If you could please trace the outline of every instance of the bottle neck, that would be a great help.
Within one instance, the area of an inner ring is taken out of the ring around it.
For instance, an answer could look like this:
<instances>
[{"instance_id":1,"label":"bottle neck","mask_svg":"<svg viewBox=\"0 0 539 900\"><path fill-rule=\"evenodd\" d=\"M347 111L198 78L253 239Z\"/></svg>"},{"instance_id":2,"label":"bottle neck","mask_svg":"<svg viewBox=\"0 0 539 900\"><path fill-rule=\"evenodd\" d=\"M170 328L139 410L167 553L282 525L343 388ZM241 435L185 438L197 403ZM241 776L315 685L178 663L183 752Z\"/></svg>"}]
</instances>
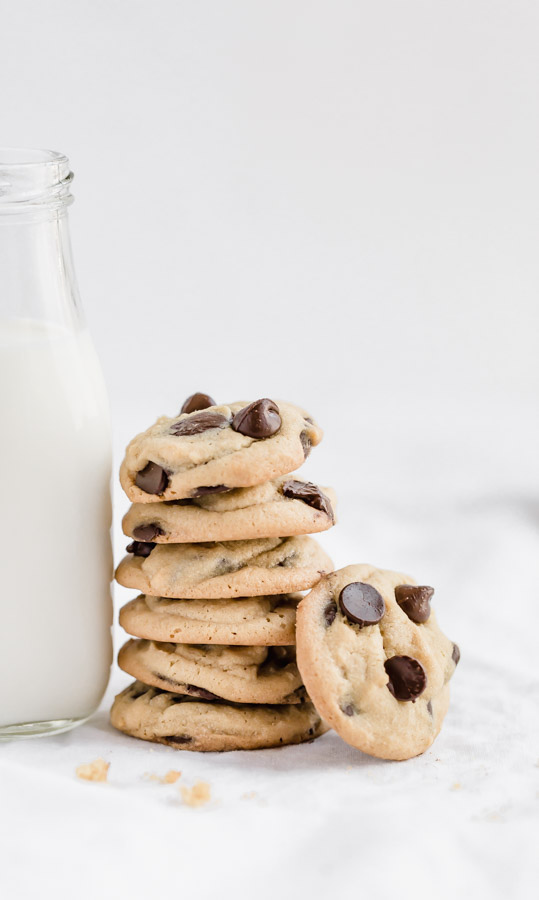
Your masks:
<instances>
[{"instance_id":1,"label":"bottle neck","mask_svg":"<svg viewBox=\"0 0 539 900\"><path fill-rule=\"evenodd\" d=\"M68 187L72 179L68 161L64 156L47 151L0 151L0 319L22 318L53 323L71 329L80 327L82 319L77 285L73 266L68 226L67 207L73 201Z\"/></svg>"}]
</instances>

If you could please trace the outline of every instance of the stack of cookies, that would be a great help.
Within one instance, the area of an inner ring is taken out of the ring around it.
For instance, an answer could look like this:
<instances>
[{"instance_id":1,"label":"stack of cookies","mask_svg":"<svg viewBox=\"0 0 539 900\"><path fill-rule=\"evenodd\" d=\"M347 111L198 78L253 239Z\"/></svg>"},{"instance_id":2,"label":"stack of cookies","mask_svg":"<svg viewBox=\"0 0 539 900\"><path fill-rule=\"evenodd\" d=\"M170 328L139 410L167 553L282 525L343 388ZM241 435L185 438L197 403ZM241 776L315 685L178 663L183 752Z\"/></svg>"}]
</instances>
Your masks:
<instances>
[{"instance_id":1,"label":"stack of cookies","mask_svg":"<svg viewBox=\"0 0 539 900\"><path fill-rule=\"evenodd\" d=\"M300 592L310 589L333 568L330 558L309 534L329 529L334 523L334 494L292 474L323 436L314 420L295 405L267 400L218 406L207 394L189 396L177 417L163 417L129 443L119 478L132 505L123 519L123 530L133 540L115 575L119 583L141 592L120 611L120 623L132 637L119 652L119 666L137 679L114 700L111 723L126 734L188 750L225 750L269 747L311 740L327 729L307 696L295 658L295 621Z\"/></svg>"}]
</instances>

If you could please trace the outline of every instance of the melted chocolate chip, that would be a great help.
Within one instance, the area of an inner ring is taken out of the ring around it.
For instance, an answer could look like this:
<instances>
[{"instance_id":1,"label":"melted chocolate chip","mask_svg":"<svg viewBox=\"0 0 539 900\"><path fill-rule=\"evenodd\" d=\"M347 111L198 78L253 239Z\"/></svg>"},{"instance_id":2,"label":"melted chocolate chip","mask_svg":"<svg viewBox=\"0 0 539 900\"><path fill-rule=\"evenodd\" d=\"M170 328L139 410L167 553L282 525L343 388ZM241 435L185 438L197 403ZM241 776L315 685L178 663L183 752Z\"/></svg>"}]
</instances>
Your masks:
<instances>
[{"instance_id":1,"label":"melted chocolate chip","mask_svg":"<svg viewBox=\"0 0 539 900\"><path fill-rule=\"evenodd\" d=\"M431 613L430 604L431 599L434 593L434 588L427 586L416 586L403 584L395 587L395 598L400 607L411 620L416 623L423 623L427 621Z\"/></svg>"},{"instance_id":2,"label":"melted chocolate chip","mask_svg":"<svg viewBox=\"0 0 539 900\"><path fill-rule=\"evenodd\" d=\"M144 542L152 542L155 537L163 535L164 531L156 524L152 523L138 526L133 529L133 537L137 539L137 541Z\"/></svg>"},{"instance_id":3,"label":"melted chocolate chip","mask_svg":"<svg viewBox=\"0 0 539 900\"><path fill-rule=\"evenodd\" d=\"M222 698L215 694L207 690L191 684L186 684L185 688L189 695L208 700L221 700Z\"/></svg>"},{"instance_id":4,"label":"melted chocolate chip","mask_svg":"<svg viewBox=\"0 0 539 900\"><path fill-rule=\"evenodd\" d=\"M339 604L342 612L351 622L358 624L360 628L378 623L382 618L385 612L385 604L382 596L372 585L359 582L347 584L340 593Z\"/></svg>"},{"instance_id":5,"label":"melted chocolate chip","mask_svg":"<svg viewBox=\"0 0 539 900\"><path fill-rule=\"evenodd\" d=\"M454 643L453 646L452 655L452 659L456 667L457 664L458 665L460 658L460 650L457 644Z\"/></svg>"},{"instance_id":6,"label":"melted chocolate chip","mask_svg":"<svg viewBox=\"0 0 539 900\"><path fill-rule=\"evenodd\" d=\"M300 435L300 440L303 450L305 460L309 455L312 448L312 444L307 431L303 431Z\"/></svg>"},{"instance_id":7,"label":"melted chocolate chip","mask_svg":"<svg viewBox=\"0 0 539 900\"><path fill-rule=\"evenodd\" d=\"M427 710L430 716L433 717L433 711L432 702L429 700L427 703Z\"/></svg>"},{"instance_id":8,"label":"melted chocolate chip","mask_svg":"<svg viewBox=\"0 0 539 900\"><path fill-rule=\"evenodd\" d=\"M142 470L137 473L135 480L135 484L143 491L150 494L160 494L164 492L168 485L168 475L165 469L153 462L149 462Z\"/></svg>"},{"instance_id":9,"label":"melted chocolate chip","mask_svg":"<svg viewBox=\"0 0 539 900\"><path fill-rule=\"evenodd\" d=\"M333 623L337 614L337 605L334 601L330 601L326 606L324 610L324 616L326 627L330 627Z\"/></svg>"},{"instance_id":10,"label":"melted chocolate chip","mask_svg":"<svg viewBox=\"0 0 539 900\"><path fill-rule=\"evenodd\" d=\"M387 686L392 695L399 701L415 701L425 689L427 682L427 677L424 668L417 659L406 656L393 656L385 661L384 666L389 678Z\"/></svg>"},{"instance_id":11,"label":"melted chocolate chip","mask_svg":"<svg viewBox=\"0 0 539 900\"><path fill-rule=\"evenodd\" d=\"M225 485L217 485L215 486L201 486L194 489L191 493L191 498L196 498L204 496L208 494L212 494L226 492L230 489Z\"/></svg>"},{"instance_id":12,"label":"melted chocolate chip","mask_svg":"<svg viewBox=\"0 0 539 900\"><path fill-rule=\"evenodd\" d=\"M210 407L216 406L216 402L208 394L202 393L194 393L187 398L183 404L181 409L180 414L189 413L206 409Z\"/></svg>"},{"instance_id":13,"label":"melted chocolate chip","mask_svg":"<svg viewBox=\"0 0 539 900\"><path fill-rule=\"evenodd\" d=\"M216 428L222 428L230 424L228 419L219 413L201 412L173 424L170 429L170 433L175 436L190 436L202 433L208 430Z\"/></svg>"},{"instance_id":14,"label":"melted chocolate chip","mask_svg":"<svg viewBox=\"0 0 539 900\"><path fill-rule=\"evenodd\" d=\"M354 715L355 713L355 709L353 705L354 704L346 704L348 705L341 706L341 710L345 715L350 717Z\"/></svg>"},{"instance_id":15,"label":"melted chocolate chip","mask_svg":"<svg viewBox=\"0 0 539 900\"><path fill-rule=\"evenodd\" d=\"M126 551L136 556L145 558L148 557L156 545L152 542L133 541L126 547Z\"/></svg>"},{"instance_id":16,"label":"melted chocolate chip","mask_svg":"<svg viewBox=\"0 0 539 900\"><path fill-rule=\"evenodd\" d=\"M169 736L163 737L163 741L171 744L178 745L186 744L192 742L193 738L189 736L185 735L173 735Z\"/></svg>"},{"instance_id":17,"label":"melted chocolate chip","mask_svg":"<svg viewBox=\"0 0 539 900\"><path fill-rule=\"evenodd\" d=\"M310 482L304 482L297 480L289 480L283 484L282 489L283 495L289 498L301 500L311 507L324 513L334 521L334 513L329 498L322 492L318 486Z\"/></svg>"},{"instance_id":18,"label":"melted chocolate chip","mask_svg":"<svg viewBox=\"0 0 539 900\"><path fill-rule=\"evenodd\" d=\"M232 428L237 432L249 437L260 439L269 437L279 431L282 422L277 404L268 398L264 398L253 402L236 413L232 421Z\"/></svg>"}]
</instances>

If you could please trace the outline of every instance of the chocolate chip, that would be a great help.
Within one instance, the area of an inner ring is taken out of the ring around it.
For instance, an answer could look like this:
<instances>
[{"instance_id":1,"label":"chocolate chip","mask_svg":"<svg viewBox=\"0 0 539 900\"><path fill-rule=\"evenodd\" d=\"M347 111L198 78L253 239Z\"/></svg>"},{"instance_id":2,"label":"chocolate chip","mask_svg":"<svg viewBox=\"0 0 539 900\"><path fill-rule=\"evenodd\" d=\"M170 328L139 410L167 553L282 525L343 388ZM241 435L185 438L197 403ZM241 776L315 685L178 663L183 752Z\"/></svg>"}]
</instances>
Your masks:
<instances>
[{"instance_id":1,"label":"chocolate chip","mask_svg":"<svg viewBox=\"0 0 539 900\"><path fill-rule=\"evenodd\" d=\"M134 700L146 694L148 690L148 687L144 685L137 686L133 685L130 690L129 695L129 699Z\"/></svg>"},{"instance_id":2,"label":"chocolate chip","mask_svg":"<svg viewBox=\"0 0 539 900\"><path fill-rule=\"evenodd\" d=\"M387 686L392 695L399 701L415 701L425 689L427 682L427 677L424 668L417 659L406 656L393 656L385 661L384 666L389 678Z\"/></svg>"},{"instance_id":3,"label":"chocolate chip","mask_svg":"<svg viewBox=\"0 0 539 900\"><path fill-rule=\"evenodd\" d=\"M303 450L305 460L309 455L312 448L312 443L310 439L307 431L303 431L300 435L300 440Z\"/></svg>"},{"instance_id":4,"label":"chocolate chip","mask_svg":"<svg viewBox=\"0 0 539 900\"><path fill-rule=\"evenodd\" d=\"M456 667L457 664L458 665L460 658L460 650L457 644L455 642L453 645L452 655L452 659Z\"/></svg>"},{"instance_id":5,"label":"chocolate chip","mask_svg":"<svg viewBox=\"0 0 539 900\"><path fill-rule=\"evenodd\" d=\"M141 557L145 558L148 557L156 545L152 542L148 542L132 541L126 548L127 552L131 553L135 556Z\"/></svg>"},{"instance_id":6,"label":"chocolate chip","mask_svg":"<svg viewBox=\"0 0 539 900\"><path fill-rule=\"evenodd\" d=\"M404 584L395 587L395 597L398 604L409 618L416 623L423 623L427 621L431 613L430 604L431 599L434 593L434 588L427 586L417 586Z\"/></svg>"},{"instance_id":7,"label":"chocolate chip","mask_svg":"<svg viewBox=\"0 0 539 900\"><path fill-rule=\"evenodd\" d=\"M185 688L189 695L208 700L218 700L222 699L217 695L211 692L197 686L190 684L186 684Z\"/></svg>"},{"instance_id":8,"label":"chocolate chip","mask_svg":"<svg viewBox=\"0 0 539 900\"><path fill-rule=\"evenodd\" d=\"M358 624L360 628L378 623L382 618L385 612L385 604L382 596L372 585L359 582L347 584L340 593L339 604L342 612L351 622Z\"/></svg>"},{"instance_id":9,"label":"chocolate chip","mask_svg":"<svg viewBox=\"0 0 539 900\"><path fill-rule=\"evenodd\" d=\"M202 433L213 428L222 428L230 424L228 418L218 413L202 412L177 422L172 425L170 429L170 433L175 436L190 436Z\"/></svg>"},{"instance_id":10,"label":"chocolate chip","mask_svg":"<svg viewBox=\"0 0 539 900\"><path fill-rule=\"evenodd\" d=\"M183 404L181 409L180 414L189 413L206 409L210 407L216 406L216 402L208 394L202 393L194 393L187 398Z\"/></svg>"},{"instance_id":11,"label":"chocolate chip","mask_svg":"<svg viewBox=\"0 0 539 900\"><path fill-rule=\"evenodd\" d=\"M337 614L337 605L334 601L330 601L326 606L324 610L324 616L326 627L330 627L333 623Z\"/></svg>"},{"instance_id":12,"label":"chocolate chip","mask_svg":"<svg viewBox=\"0 0 539 900\"><path fill-rule=\"evenodd\" d=\"M183 735L174 735L170 736L163 737L163 741L171 744L178 745L186 744L192 742L193 738L189 736Z\"/></svg>"},{"instance_id":13,"label":"chocolate chip","mask_svg":"<svg viewBox=\"0 0 539 900\"><path fill-rule=\"evenodd\" d=\"M212 494L225 492L230 489L225 485L217 485L215 486L201 486L194 489L191 493L191 498L196 498L204 496L208 494Z\"/></svg>"},{"instance_id":14,"label":"chocolate chip","mask_svg":"<svg viewBox=\"0 0 539 900\"><path fill-rule=\"evenodd\" d=\"M354 704L348 704L344 706L341 706L341 710L345 715L350 717L354 715L355 713L355 709L353 705Z\"/></svg>"},{"instance_id":15,"label":"chocolate chip","mask_svg":"<svg viewBox=\"0 0 539 900\"><path fill-rule=\"evenodd\" d=\"M322 492L318 486L310 482L304 482L297 480L289 480L283 484L282 489L283 495L289 498L301 500L311 507L324 513L334 521L334 513L329 498Z\"/></svg>"},{"instance_id":16,"label":"chocolate chip","mask_svg":"<svg viewBox=\"0 0 539 900\"><path fill-rule=\"evenodd\" d=\"M152 542L155 537L163 535L164 531L156 524L152 523L138 526L133 529L133 537L142 542Z\"/></svg>"},{"instance_id":17,"label":"chocolate chip","mask_svg":"<svg viewBox=\"0 0 539 900\"><path fill-rule=\"evenodd\" d=\"M236 413L232 421L232 428L237 432L249 437L260 439L266 438L278 432L281 426L282 422L277 404L268 398L264 398L253 402Z\"/></svg>"},{"instance_id":18,"label":"chocolate chip","mask_svg":"<svg viewBox=\"0 0 539 900\"><path fill-rule=\"evenodd\" d=\"M433 711L432 702L429 700L427 703L427 710L430 716L433 717Z\"/></svg>"},{"instance_id":19,"label":"chocolate chip","mask_svg":"<svg viewBox=\"0 0 539 900\"><path fill-rule=\"evenodd\" d=\"M153 462L149 462L142 470L137 473L135 480L135 484L143 491L150 494L162 494L168 485L168 475L165 469Z\"/></svg>"}]
</instances>

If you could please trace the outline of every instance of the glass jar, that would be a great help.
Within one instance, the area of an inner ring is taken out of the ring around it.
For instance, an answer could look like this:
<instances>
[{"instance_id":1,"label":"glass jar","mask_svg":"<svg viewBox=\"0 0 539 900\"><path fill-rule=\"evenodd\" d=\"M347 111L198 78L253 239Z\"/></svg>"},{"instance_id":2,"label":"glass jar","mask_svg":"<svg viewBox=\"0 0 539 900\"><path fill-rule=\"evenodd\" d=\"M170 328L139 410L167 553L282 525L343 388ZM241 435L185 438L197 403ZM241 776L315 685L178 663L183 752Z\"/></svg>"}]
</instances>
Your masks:
<instances>
[{"instance_id":1,"label":"glass jar","mask_svg":"<svg viewBox=\"0 0 539 900\"><path fill-rule=\"evenodd\" d=\"M112 621L111 583L112 571L110 478L111 474L110 414L101 370L82 316L70 248L67 213L72 177L66 156L50 151L0 149L0 500L3 522L0 609L0 739L64 731L84 721L98 706L107 685L112 659L111 625Z\"/></svg>"}]
</instances>

